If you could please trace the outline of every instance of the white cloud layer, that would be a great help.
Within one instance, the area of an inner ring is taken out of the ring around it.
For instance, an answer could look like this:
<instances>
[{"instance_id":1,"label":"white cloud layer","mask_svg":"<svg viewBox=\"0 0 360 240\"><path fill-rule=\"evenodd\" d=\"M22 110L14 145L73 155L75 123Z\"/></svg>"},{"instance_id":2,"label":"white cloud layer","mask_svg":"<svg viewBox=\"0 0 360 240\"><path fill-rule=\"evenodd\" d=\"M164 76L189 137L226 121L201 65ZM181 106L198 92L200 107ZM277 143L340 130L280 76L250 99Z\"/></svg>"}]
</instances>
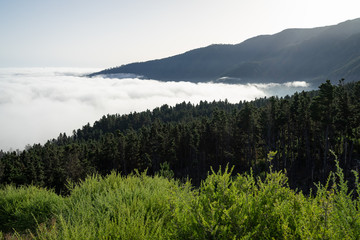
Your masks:
<instances>
[{"instance_id":1,"label":"white cloud layer","mask_svg":"<svg viewBox=\"0 0 360 240\"><path fill-rule=\"evenodd\" d=\"M290 82L285 84L235 85L204 83L197 84L186 82L161 82L153 80L127 79L115 79L98 77L94 78L80 77L86 72L92 72L99 69L32 68L26 69L15 69L2 68L0 72L0 149L6 150L13 149L23 149L27 144L44 143L48 140L57 137L61 131L71 135L72 130L80 128L89 122L90 124L99 119L104 115L117 113L122 114L150 109L166 104L171 106L184 101L196 104L202 100L212 101L228 99L229 102L235 103L241 100L250 100L271 95L285 95L308 88L307 82Z\"/></svg>"}]
</instances>

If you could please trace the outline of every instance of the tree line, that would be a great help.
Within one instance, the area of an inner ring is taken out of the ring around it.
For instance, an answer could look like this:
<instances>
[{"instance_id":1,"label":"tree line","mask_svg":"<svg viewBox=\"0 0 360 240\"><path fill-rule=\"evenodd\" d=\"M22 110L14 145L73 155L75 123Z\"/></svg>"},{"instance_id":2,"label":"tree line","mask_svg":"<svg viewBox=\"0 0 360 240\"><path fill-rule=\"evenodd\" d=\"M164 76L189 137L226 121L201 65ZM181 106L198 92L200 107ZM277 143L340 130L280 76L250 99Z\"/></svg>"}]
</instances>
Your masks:
<instances>
[{"instance_id":1,"label":"tree line","mask_svg":"<svg viewBox=\"0 0 360 240\"><path fill-rule=\"evenodd\" d=\"M205 179L210 168L229 165L234 166L234 173L242 173L251 170L256 174L260 175L268 170L269 164L275 170L286 170L290 186L307 191L312 187L314 182L325 181L330 171L334 170L337 157L347 179L352 177L351 170L357 170L360 165L360 82L345 84L343 80L335 85L328 81L320 85L317 91L295 93L291 96L263 98L248 102L242 101L234 105L227 101L201 102L196 105L184 102L173 107L166 105L150 110L138 113L106 115L92 125L88 124L73 132L71 136L62 133L55 139L50 140L43 145L35 144L21 151L0 152L0 185L12 184L17 185L32 184L43 187L54 188L56 192L66 194L66 186L69 181L76 182L96 173L104 175L114 171L127 175L135 170L144 171L151 175L157 173L165 167L174 172L174 177L180 179L191 179L194 185L199 185L201 180ZM277 151L271 163L266 160L270 151Z\"/></svg>"}]
</instances>

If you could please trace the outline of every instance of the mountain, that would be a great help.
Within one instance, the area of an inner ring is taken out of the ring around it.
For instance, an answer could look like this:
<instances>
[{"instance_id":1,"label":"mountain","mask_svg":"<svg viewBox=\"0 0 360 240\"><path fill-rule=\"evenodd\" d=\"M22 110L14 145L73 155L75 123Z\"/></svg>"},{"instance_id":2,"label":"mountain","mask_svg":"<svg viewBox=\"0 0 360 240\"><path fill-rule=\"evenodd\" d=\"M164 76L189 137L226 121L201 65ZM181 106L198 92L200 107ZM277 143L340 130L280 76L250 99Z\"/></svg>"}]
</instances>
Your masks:
<instances>
[{"instance_id":1,"label":"mountain","mask_svg":"<svg viewBox=\"0 0 360 240\"><path fill-rule=\"evenodd\" d=\"M350 80L359 80L360 72L360 18L334 25L309 29L288 29L273 35L261 35L247 40L241 43L233 45L225 44L218 44L192 50L181 54L166 58L144 62L132 63L94 73L89 76L104 75L117 77L133 75L164 81L218 82L235 83L251 83L301 81L303 80L317 84L327 79L336 80L343 78Z\"/></svg>"}]
</instances>

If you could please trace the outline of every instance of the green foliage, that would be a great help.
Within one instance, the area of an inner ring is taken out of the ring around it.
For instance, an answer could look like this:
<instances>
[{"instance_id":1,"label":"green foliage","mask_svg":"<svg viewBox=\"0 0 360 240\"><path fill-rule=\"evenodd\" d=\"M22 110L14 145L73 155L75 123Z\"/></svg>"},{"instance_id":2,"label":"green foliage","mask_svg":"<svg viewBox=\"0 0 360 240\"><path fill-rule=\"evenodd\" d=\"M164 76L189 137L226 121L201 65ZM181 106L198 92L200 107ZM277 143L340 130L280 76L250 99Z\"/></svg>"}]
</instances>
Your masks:
<instances>
[{"instance_id":1,"label":"green foliage","mask_svg":"<svg viewBox=\"0 0 360 240\"><path fill-rule=\"evenodd\" d=\"M147 176L145 172L122 176L113 172L105 178L97 175L87 178L79 184L72 184L69 197L60 197L49 191L34 187L19 188L7 187L2 192L1 226L6 226L1 229L0 236L10 239L154 239L360 239L360 200L349 191L342 170L336 161L337 171L331 174L325 184L317 184L317 191L315 195L306 196L289 188L286 175L279 171L268 172L263 180L250 174L233 175L233 168L227 168L211 172L198 189L192 189L189 181L182 184L171 179L157 176L153 177ZM357 174L355 182L357 191L360 190ZM9 234L13 229L22 232ZM17 219L12 221L3 219Z\"/></svg>"},{"instance_id":2,"label":"green foliage","mask_svg":"<svg viewBox=\"0 0 360 240\"><path fill-rule=\"evenodd\" d=\"M168 162L163 162L165 163L160 164L160 171L157 173L161 176L166 178L171 179L174 177L174 173L170 168L170 166Z\"/></svg>"},{"instance_id":3,"label":"green foliage","mask_svg":"<svg viewBox=\"0 0 360 240\"><path fill-rule=\"evenodd\" d=\"M287 180L284 174L278 172L269 174L264 181L257 179L251 175L239 175L235 177L231 177L231 171L226 168L224 172L212 173L202 184L200 188L198 197L193 201L189 212L185 213L190 220L185 225L191 226L184 238L192 239L285 239L285 236L294 236L296 227L294 224L294 210L301 205L300 201L305 198L301 195L297 195L285 185Z\"/></svg>"},{"instance_id":4,"label":"green foliage","mask_svg":"<svg viewBox=\"0 0 360 240\"><path fill-rule=\"evenodd\" d=\"M267 160L270 166L270 172L272 172L272 162L275 157L277 153L277 151L270 151L267 155Z\"/></svg>"},{"instance_id":5,"label":"green foliage","mask_svg":"<svg viewBox=\"0 0 360 240\"><path fill-rule=\"evenodd\" d=\"M41 223L46 223L60 211L63 207L63 199L51 191L32 186L16 188L12 186L6 186L5 188L0 190L0 231L7 232L14 230L22 232L28 229L33 230Z\"/></svg>"},{"instance_id":6,"label":"green foliage","mask_svg":"<svg viewBox=\"0 0 360 240\"><path fill-rule=\"evenodd\" d=\"M163 239L170 234L168 231L172 216L171 208L173 199L180 197L189 191L188 186L180 186L177 182L160 177L150 177L143 174L130 175L126 177L122 177L115 173L113 173L104 178L97 176L89 177L71 190L71 196L66 199L66 206L59 218L59 230L58 238L64 239Z\"/></svg>"}]
</instances>

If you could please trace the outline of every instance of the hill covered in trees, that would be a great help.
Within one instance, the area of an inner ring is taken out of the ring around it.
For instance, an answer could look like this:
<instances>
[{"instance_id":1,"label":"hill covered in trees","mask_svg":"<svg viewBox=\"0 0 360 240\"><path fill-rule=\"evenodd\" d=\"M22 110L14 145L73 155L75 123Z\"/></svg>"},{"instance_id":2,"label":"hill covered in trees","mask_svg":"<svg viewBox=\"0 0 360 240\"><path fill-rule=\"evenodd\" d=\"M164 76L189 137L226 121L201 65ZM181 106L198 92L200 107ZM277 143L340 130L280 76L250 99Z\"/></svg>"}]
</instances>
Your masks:
<instances>
[{"instance_id":1,"label":"hill covered in trees","mask_svg":"<svg viewBox=\"0 0 360 240\"><path fill-rule=\"evenodd\" d=\"M5 152L0 151L0 185L8 184L21 185L32 184L43 187L54 188L57 193L66 194L66 184L68 180L77 182L89 175L97 173L104 175L114 171L127 175L135 170L142 171L146 170L150 176L166 169L171 170L177 179L190 178L193 184L198 185L212 167L216 170L219 166L234 165L234 174L249 171L251 167L255 175L260 175L268 169L267 154L271 151L277 152L272 162L274 170L286 170L290 186L308 192L314 182L325 181L330 171L334 170L335 158L331 151L335 152L344 171L346 179L352 177L351 170L359 168L360 162L360 86L360 82L345 84L341 81L337 86L328 81L320 85L318 91L297 93L292 96L264 98L249 102L229 103L225 101L215 102L201 102L196 105L184 102L173 107L167 105L148 111L123 115L110 115L104 116L92 125L88 124L77 130L70 136L61 133L58 138L50 140L44 145L36 144L23 151Z\"/></svg>"},{"instance_id":2,"label":"hill covered in trees","mask_svg":"<svg viewBox=\"0 0 360 240\"><path fill-rule=\"evenodd\" d=\"M247 83L254 82L258 83L271 82L307 81L317 86L325 79L339 79L343 77L349 80L356 80L360 73L360 19L355 19L332 26L321 27L310 29L288 29L273 35L263 35L255 37L234 45L214 45L189 51L185 53L162 59L128 64L104 70L90 75L90 76L103 75L118 77L138 76L165 81L219 82L236 83Z\"/></svg>"}]
</instances>

